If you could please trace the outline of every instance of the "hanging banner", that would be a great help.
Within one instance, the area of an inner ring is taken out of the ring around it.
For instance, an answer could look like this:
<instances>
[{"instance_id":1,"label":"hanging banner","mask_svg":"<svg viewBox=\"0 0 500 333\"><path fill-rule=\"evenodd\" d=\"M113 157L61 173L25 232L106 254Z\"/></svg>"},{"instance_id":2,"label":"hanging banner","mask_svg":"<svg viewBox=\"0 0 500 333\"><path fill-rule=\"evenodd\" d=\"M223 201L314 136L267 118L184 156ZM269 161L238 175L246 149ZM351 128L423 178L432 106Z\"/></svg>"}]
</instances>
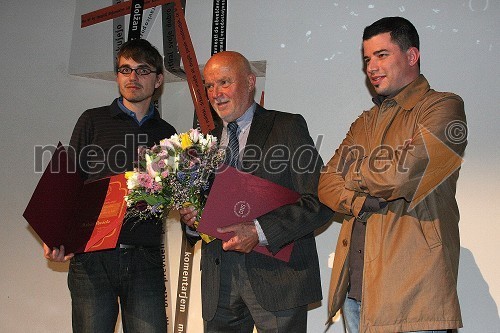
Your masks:
<instances>
[{"instance_id":1,"label":"hanging banner","mask_svg":"<svg viewBox=\"0 0 500 333\"><path fill-rule=\"evenodd\" d=\"M174 333L187 332L188 314L192 274L192 270L194 254L194 247L188 242L184 232L183 233L181 247L181 252L179 264L179 268L178 283L176 299L176 309L175 316Z\"/></svg>"},{"instance_id":2,"label":"hanging banner","mask_svg":"<svg viewBox=\"0 0 500 333\"><path fill-rule=\"evenodd\" d=\"M145 9L143 15L143 21L140 35L142 39L147 39L148 36L159 12L160 12L160 7L153 7L149 9Z\"/></svg>"},{"instance_id":3,"label":"hanging banner","mask_svg":"<svg viewBox=\"0 0 500 333\"><path fill-rule=\"evenodd\" d=\"M187 240L185 233L183 231L181 242L178 277L178 282L176 298L176 307L175 314L174 333L187 332L189 309L189 303L191 292L192 269L194 254L194 246L191 246ZM176 28L175 3L162 5L162 17L164 60L165 68L171 73L176 76L187 80L186 73L180 66L181 57L178 46ZM186 0L181 0L181 5L183 13L185 12Z\"/></svg>"},{"instance_id":4,"label":"hanging banner","mask_svg":"<svg viewBox=\"0 0 500 333\"><path fill-rule=\"evenodd\" d=\"M178 49L175 28L175 7L174 2L162 5L162 24L163 40L164 62L166 70L176 76L183 79L187 79L185 71L180 67L181 57ZM182 1L181 5L185 11L185 1Z\"/></svg>"},{"instance_id":5,"label":"hanging banner","mask_svg":"<svg viewBox=\"0 0 500 333\"><path fill-rule=\"evenodd\" d=\"M128 36L128 40L140 39L141 37L142 20L144 5L144 0L131 0L132 3L131 8L129 25Z\"/></svg>"},{"instance_id":6,"label":"hanging banner","mask_svg":"<svg viewBox=\"0 0 500 333\"><path fill-rule=\"evenodd\" d=\"M125 41L124 26L125 25L124 21L125 21L123 16L113 19L113 60L114 68L118 67L117 66L116 62L117 54L120 48L124 42ZM113 5L119 4L123 1L121 0L113 0Z\"/></svg>"},{"instance_id":7,"label":"hanging banner","mask_svg":"<svg viewBox=\"0 0 500 333\"><path fill-rule=\"evenodd\" d=\"M81 28L82 28L113 19L129 14L130 14L132 6L130 1L126 1L118 4L106 7L99 10L94 11L81 15ZM173 0L144 0L144 5L143 9L146 9L175 1Z\"/></svg>"},{"instance_id":8,"label":"hanging banner","mask_svg":"<svg viewBox=\"0 0 500 333\"><path fill-rule=\"evenodd\" d=\"M212 30L211 51L211 55L226 50L226 33L227 11L227 0L213 0ZM193 127L199 127L199 121L196 113L194 113L193 120ZM215 111L211 107L212 118L219 118Z\"/></svg>"},{"instance_id":9,"label":"hanging banner","mask_svg":"<svg viewBox=\"0 0 500 333\"><path fill-rule=\"evenodd\" d=\"M171 333L173 332L171 324L172 316L172 304L170 282L170 269L169 262L168 247L166 235L166 226L168 215L163 219L162 230L162 239L161 250L163 263L163 267L165 290L164 296L165 302L165 306L167 326L167 333Z\"/></svg>"},{"instance_id":10,"label":"hanging banner","mask_svg":"<svg viewBox=\"0 0 500 333\"><path fill-rule=\"evenodd\" d=\"M211 53L212 55L221 51L226 51L226 33L227 11L227 0L214 0L213 3L212 31L212 42Z\"/></svg>"},{"instance_id":11,"label":"hanging banner","mask_svg":"<svg viewBox=\"0 0 500 333\"><path fill-rule=\"evenodd\" d=\"M198 64L183 12L180 0L175 0L176 34L179 49L186 73L187 80L189 85L191 95L202 133L206 134L215 128L207 97L205 91Z\"/></svg>"}]
</instances>

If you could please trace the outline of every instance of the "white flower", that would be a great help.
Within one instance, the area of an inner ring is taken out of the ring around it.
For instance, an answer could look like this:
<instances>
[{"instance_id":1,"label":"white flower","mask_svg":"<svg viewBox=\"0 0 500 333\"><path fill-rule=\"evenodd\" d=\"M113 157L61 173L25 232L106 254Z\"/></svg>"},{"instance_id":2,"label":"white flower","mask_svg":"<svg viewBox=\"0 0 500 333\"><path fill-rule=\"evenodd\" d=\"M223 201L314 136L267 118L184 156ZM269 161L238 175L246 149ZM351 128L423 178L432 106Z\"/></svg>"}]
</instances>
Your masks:
<instances>
[{"instance_id":1,"label":"white flower","mask_svg":"<svg viewBox=\"0 0 500 333\"><path fill-rule=\"evenodd\" d=\"M154 170L153 163L156 163L156 159L152 159L150 155L148 154L147 153L145 157L146 159L146 169L151 178L155 178L159 173L158 172Z\"/></svg>"},{"instance_id":2,"label":"white flower","mask_svg":"<svg viewBox=\"0 0 500 333\"><path fill-rule=\"evenodd\" d=\"M137 179L137 173L132 173L127 180L127 188L130 190L134 189L138 187L139 187L139 183Z\"/></svg>"},{"instance_id":3,"label":"white flower","mask_svg":"<svg viewBox=\"0 0 500 333\"><path fill-rule=\"evenodd\" d=\"M217 144L217 138L215 136L211 135L207 135L207 138L206 143L208 148L210 148L216 144Z\"/></svg>"},{"instance_id":4,"label":"white flower","mask_svg":"<svg viewBox=\"0 0 500 333\"><path fill-rule=\"evenodd\" d=\"M160 146L165 149L173 151L174 149L174 147L170 139L162 139L160 142Z\"/></svg>"},{"instance_id":5,"label":"white flower","mask_svg":"<svg viewBox=\"0 0 500 333\"><path fill-rule=\"evenodd\" d=\"M176 173L175 172L177 171L180 157L176 154L174 155L169 155L168 159L165 160L168 166L171 170L170 172Z\"/></svg>"}]
</instances>

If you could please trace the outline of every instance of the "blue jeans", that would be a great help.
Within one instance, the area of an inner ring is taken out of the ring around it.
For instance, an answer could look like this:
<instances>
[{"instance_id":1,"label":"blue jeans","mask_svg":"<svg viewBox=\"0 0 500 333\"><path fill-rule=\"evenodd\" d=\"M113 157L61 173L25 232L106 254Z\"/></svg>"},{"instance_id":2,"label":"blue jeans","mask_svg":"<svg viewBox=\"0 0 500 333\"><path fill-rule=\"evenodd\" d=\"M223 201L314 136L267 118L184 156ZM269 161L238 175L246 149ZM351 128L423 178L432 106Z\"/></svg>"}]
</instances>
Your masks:
<instances>
[{"instance_id":1,"label":"blue jeans","mask_svg":"<svg viewBox=\"0 0 500 333\"><path fill-rule=\"evenodd\" d=\"M166 333L166 319L164 294L165 290L161 252L159 248L143 248L117 249L78 254L71 260L68 275L68 285L71 293L72 303L72 324L74 333L114 333L120 305L124 333L137 333Z\"/></svg>"},{"instance_id":2,"label":"blue jeans","mask_svg":"<svg viewBox=\"0 0 500 333\"><path fill-rule=\"evenodd\" d=\"M360 313L361 302L357 301L354 299L347 297L342 308L342 314L344 318L344 324L346 329L348 333L359 333L359 329Z\"/></svg>"},{"instance_id":3,"label":"blue jeans","mask_svg":"<svg viewBox=\"0 0 500 333\"><path fill-rule=\"evenodd\" d=\"M342 313L344 317L344 322L348 333L359 333L359 324L360 318L361 302L355 300L347 297L342 309ZM448 330L431 330L429 331L421 331L403 332L399 333L446 333Z\"/></svg>"}]
</instances>

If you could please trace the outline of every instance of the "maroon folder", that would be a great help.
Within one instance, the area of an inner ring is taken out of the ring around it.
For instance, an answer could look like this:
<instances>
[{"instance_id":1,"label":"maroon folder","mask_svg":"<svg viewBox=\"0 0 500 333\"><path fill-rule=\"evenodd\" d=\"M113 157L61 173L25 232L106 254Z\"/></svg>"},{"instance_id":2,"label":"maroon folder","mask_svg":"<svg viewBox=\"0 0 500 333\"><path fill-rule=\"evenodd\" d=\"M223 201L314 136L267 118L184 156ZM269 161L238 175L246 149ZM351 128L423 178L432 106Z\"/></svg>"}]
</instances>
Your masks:
<instances>
[{"instance_id":1,"label":"maroon folder","mask_svg":"<svg viewBox=\"0 0 500 333\"><path fill-rule=\"evenodd\" d=\"M85 183L76 171L75 165L65 148L59 143L26 208L23 215L33 229L49 247L58 247L64 244L66 253L77 253L94 251L116 247L117 241L126 209L126 204L124 197L128 192L124 174L117 175Z\"/></svg>"},{"instance_id":2,"label":"maroon folder","mask_svg":"<svg viewBox=\"0 0 500 333\"><path fill-rule=\"evenodd\" d=\"M218 233L216 228L244 222L252 221L262 215L284 205L294 203L300 198L300 194L292 190L262 178L246 173L240 171L232 167L224 165L220 170L216 176L209 195L199 223L198 230L203 233L225 241L229 240L233 235L230 233ZM290 243L274 255L264 246L255 246L254 251L288 262L293 248L293 243Z\"/></svg>"}]
</instances>

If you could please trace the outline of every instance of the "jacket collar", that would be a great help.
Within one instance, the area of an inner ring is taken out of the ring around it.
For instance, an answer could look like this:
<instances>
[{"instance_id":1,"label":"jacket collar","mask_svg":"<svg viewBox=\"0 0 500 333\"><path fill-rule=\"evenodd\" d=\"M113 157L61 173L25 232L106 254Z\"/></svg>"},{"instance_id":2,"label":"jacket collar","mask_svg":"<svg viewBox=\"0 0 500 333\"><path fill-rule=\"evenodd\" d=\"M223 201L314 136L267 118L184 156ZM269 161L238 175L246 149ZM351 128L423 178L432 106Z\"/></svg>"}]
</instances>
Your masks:
<instances>
[{"instance_id":1,"label":"jacket collar","mask_svg":"<svg viewBox=\"0 0 500 333\"><path fill-rule=\"evenodd\" d=\"M401 90L393 99L394 101L404 109L408 111L413 109L415 106L423 97L430 89L430 85L424 76L421 73L416 79Z\"/></svg>"},{"instance_id":2,"label":"jacket collar","mask_svg":"<svg viewBox=\"0 0 500 333\"><path fill-rule=\"evenodd\" d=\"M257 104L247 141L247 145L250 144L255 145L262 148L270 133L274 122L274 118L275 114L273 112L269 112L261 106Z\"/></svg>"},{"instance_id":3,"label":"jacket collar","mask_svg":"<svg viewBox=\"0 0 500 333\"><path fill-rule=\"evenodd\" d=\"M269 112L264 108L257 104L250 128L249 135L247 139L247 145L249 144L256 145L262 148L272 128L274 115L272 112ZM220 140L222 134L223 128L223 122L219 117L215 117L214 122L215 127L210 133L215 136Z\"/></svg>"}]
</instances>

